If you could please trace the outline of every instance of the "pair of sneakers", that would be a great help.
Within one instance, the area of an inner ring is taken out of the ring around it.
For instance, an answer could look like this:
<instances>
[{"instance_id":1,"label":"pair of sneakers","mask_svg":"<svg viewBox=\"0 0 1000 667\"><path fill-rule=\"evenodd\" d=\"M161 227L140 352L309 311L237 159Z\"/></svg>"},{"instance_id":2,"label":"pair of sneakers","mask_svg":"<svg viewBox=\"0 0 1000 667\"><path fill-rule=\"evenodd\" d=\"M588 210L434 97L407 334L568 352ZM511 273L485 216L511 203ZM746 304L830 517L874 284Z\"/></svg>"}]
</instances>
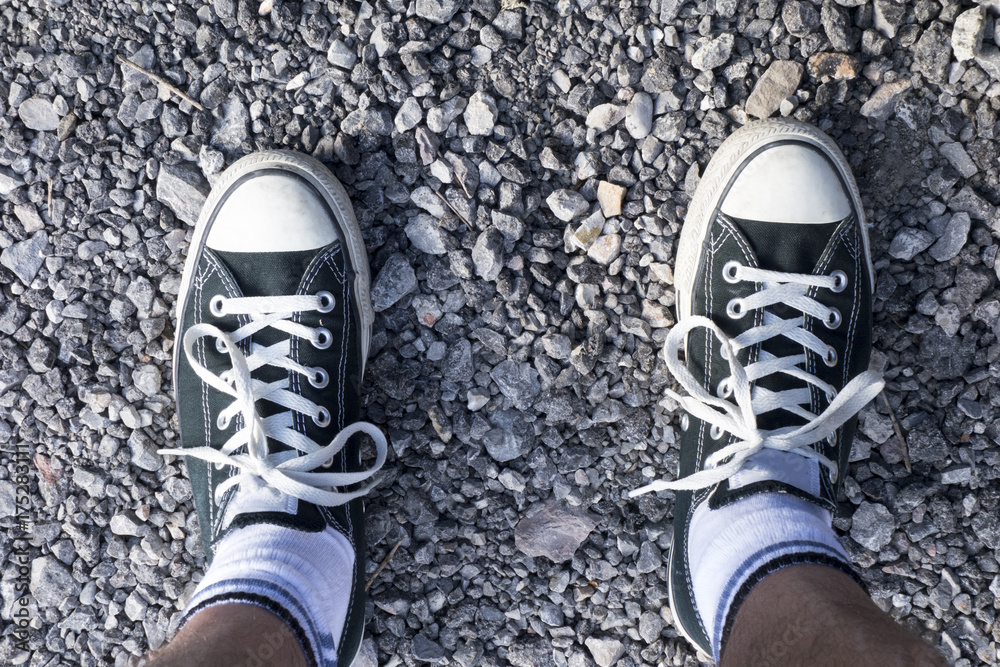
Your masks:
<instances>
[{"instance_id":1,"label":"pair of sneakers","mask_svg":"<svg viewBox=\"0 0 1000 667\"><path fill-rule=\"evenodd\" d=\"M360 389L373 321L366 250L348 196L332 174L314 158L271 150L239 160L216 183L196 227L181 285L174 370L182 446L164 452L185 455L209 564L226 535L262 525L336 536L348 557L347 571L330 574L349 580L348 607L320 639L292 623L307 652L332 638L338 665L350 665L359 650L364 624L364 534L362 501L386 455L386 439L376 427L360 422ZM719 508L762 493L790 494L832 511L854 430L854 416L881 386L867 370L870 345L872 271L860 197L846 161L830 139L813 127L784 119L751 124L734 133L716 152L698 188L682 230L675 274L679 322L666 338L666 364L688 395L671 394L683 408L679 481L654 482L634 493L676 489L674 545L670 554L670 603L680 631L697 647L711 654L713 642L692 588L688 542L692 519L699 507ZM374 441L374 452L364 458L365 434ZM255 602L230 591L227 598Z\"/></svg>"}]
</instances>

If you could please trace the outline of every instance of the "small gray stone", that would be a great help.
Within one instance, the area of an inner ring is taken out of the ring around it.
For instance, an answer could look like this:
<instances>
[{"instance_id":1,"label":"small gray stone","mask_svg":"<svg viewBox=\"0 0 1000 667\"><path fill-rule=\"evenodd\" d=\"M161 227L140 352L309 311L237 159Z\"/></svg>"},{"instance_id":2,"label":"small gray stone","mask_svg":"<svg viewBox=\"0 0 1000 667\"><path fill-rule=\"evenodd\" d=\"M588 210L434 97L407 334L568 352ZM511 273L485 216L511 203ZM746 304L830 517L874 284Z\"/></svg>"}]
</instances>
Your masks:
<instances>
[{"instance_id":1,"label":"small gray stone","mask_svg":"<svg viewBox=\"0 0 1000 667\"><path fill-rule=\"evenodd\" d=\"M45 224L37 209L32 203L18 204L14 208L15 215L21 223L24 230L28 235L44 229Z\"/></svg>"},{"instance_id":2,"label":"small gray stone","mask_svg":"<svg viewBox=\"0 0 1000 667\"><path fill-rule=\"evenodd\" d=\"M1000 48L991 44L985 44L976 58L976 63L994 80L1000 80Z\"/></svg>"},{"instance_id":3,"label":"small gray stone","mask_svg":"<svg viewBox=\"0 0 1000 667\"><path fill-rule=\"evenodd\" d=\"M618 234L608 234L597 239L590 247L587 252L588 256L596 262L604 266L608 266L617 258L620 253L622 245L622 237Z\"/></svg>"},{"instance_id":4,"label":"small gray stone","mask_svg":"<svg viewBox=\"0 0 1000 667\"><path fill-rule=\"evenodd\" d=\"M518 550L530 556L543 556L558 564L572 559L575 552L595 528L597 524L593 517L583 508L571 508L564 503L554 500L548 500L538 512L520 521L515 528L515 544Z\"/></svg>"},{"instance_id":5,"label":"small gray stone","mask_svg":"<svg viewBox=\"0 0 1000 667\"><path fill-rule=\"evenodd\" d=\"M12 244L0 253L0 264L8 268L26 285L30 284L40 269L44 261L45 251L48 246L48 235L43 231L39 231L27 240Z\"/></svg>"},{"instance_id":6,"label":"small gray stone","mask_svg":"<svg viewBox=\"0 0 1000 667\"><path fill-rule=\"evenodd\" d=\"M51 556L42 556L32 561L31 566L29 588L31 595L40 607L56 607L61 604L67 599L72 599L79 595L83 586L75 580L70 570L55 558Z\"/></svg>"},{"instance_id":7,"label":"small gray stone","mask_svg":"<svg viewBox=\"0 0 1000 667\"><path fill-rule=\"evenodd\" d=\"M378 667L377 655L377 651L375 643L372 637L369 636L364 638L360 649L351 666L352 667Z\"/></svg>"},{"instance_id":8,"label":"small gray stone","mask_svg":"<svg viewBox=\"0 0 1000 667\"><path fill-rule=\"evenodd\" d=\"M790 61L777 60L772 63L758 81L746 102L746 110L748 114L761 118L767 118L777 111L782 101L794 94L800 84L803 72L803 67L801 63Z\"/></svg>"},{"instance_id":9,"label":"small gray stone","mask_svg":"<svg viewBox=\"0 0 1000 667\"><path fill-rule=\"evenodd\" d=\"M983 35L985 23L985 9L980 6L962 12L955 20L951 37L952 48L956 59L961 62L973 59L978 55L982 47Z\"/></svg>"},{"instance_id":10,"label":"small gray stone","mask_svg":"<svg viewBox=\"0 0 1000 667\"><path fill-rule=\"evenodd\" d=\"M12 481L5 480L0 480L0 518L15 516L17 511L16 494L16 488Z\"/></svg>"},{"instance_id":11,"label":"small gray stone","mask_svg":"<svg viewBox=\"0 0 1000 667\"><path fill-rule=\"evenodd\" d=\"M412 656L418 662L437 664L445 660L446 656L445 651L441 645L429 639L421 633L417 633L413 638L412 649Z\"/></svg>"},{"instance_id":12,"label":"small gray stone","mask_svg":"<svg viewBox=\"0 0 1000 667\"><path fill-rule=\"evenodd\" d=\"M585 643L598 667L610 667L618 662L625 652L625 648L620 640L608 638L599 638L590 636L586 638Z\"/></svg>"},{"instance_id":13,"label":"small gray stone","mask_svg":"<svg viewBox=\"0 0 1000 667\"><path fill-rule=\"evenodd\" d=\"M12 191L25 184L23 179L13 171L5 167L0 167L0 196L7 197Z\"/></svg>"},{"instance_id":14,"label":"small gray stone","mask_svg":"<svg viewBox=\"0 0 1000 667\"><path fill-rule=\"evenodd\" d=\"M126 599L124 606L124 610L127 617L134 622L141 621L145 617L148 605L144 599L139 595L137 591L133 590Z\"/></svg>"},{"instance_id":15,"label":"small gray stone","mask_svg":"<svg viewBox=\"0 0 1000 667\"><path fill-rule=\"evenodd\" d=\"M586 119L586 126L594 129L599 133L604 132L616 125L625 117L625 108L619 105L608 103L599 105L590 110Z\"/></svg>"},{"instance_id":16,"label":"small gray stone","mask_svg":"<svg viewBox=\"0 0 1000 667\"><path fill-rule=\"evenodd\" d=\"M59 128L60 117L51 101L41 97L35 96L23 101L18 108L18 116L28 129L39 131L55 131Z\"/></svg>"},{"instance_id":17,"label":"small gray stone","mask_svg":"<svg viewBox=\"0 0 1000 667\"><path fill-rule=\"evenodd\" d=\"M958 255L967 240L971 225L969 213L960 212L953 215L947 224L941 236L928 252L931 257L940 262L945 262Z\"/></svg>"},{"instance_id":18,"label":"small gray stone","mask_svg":"<svg viewBox=\"0 0 1000 667\"><path fill-rule=\"evenodd\" d=\"M896 31L902 24L906 14L906 4L898 0L874 0L873 9L873 27L889 39L893 39L896 35Z\"/></svg>"},{"instance_id":19,"label":"small gray stone","mask_svg":"<svg viewBox=\"0 0 1000 667\"><path fill-rule=\"evenodd\" d=\"M518 410L527 410L532 405L532 399L540 392L540 384L538 378L538 372L527 362L516 362L509 360L505 360L492 369L490 377L496 382L501 391L514 405Z\"/></svg>"},{"instance_id":20,"label":"small gray stone","mask_svg":"<svg viewBox=\"0 0 1000 667\"><path fill-rule=\"evenodd\" d=\"M857 543L873 551L878 552L890 542L895 528L895 520L885 505L863 501L854 514L850 534Z\"/></svg>"},{"instance_id":21,"label":"small gray stone","mask_svg":"<svg viewBox=\"0 0 1000 667\"><path fill-rule=\"evenodd\" d=\"M943 24L939 21L935 21L921 36L913 48L914 54L913 70L926 76L931 82L944 83L947 78L947 72L951 57L951 46L949 36Z\"/></svg>"},{"instance_id":22,"label":"small gray stone","mask_svg":"<svg viewBox=\"0 0 1000 667\"><path fill-rule=\"evenodd\" d=\"M185 163L174 165L161 165L157 179L156 192L157 199L173 211L177 218L190 225L194 225L197 221L199 215L209 191L209 187L199 169L193 165Z\"/></svg>"},{"instance_id":23,"label":"small gray stone","mask_svg":"<svg viewBox=\"0 0 1000 667\"><path fill-rule=\"evenodd\" d=\"M913 85L908 78L890 83L885 83L878 87L861 107L860 112L863 116L876 120L885 120L894 112L901 95L907 91Z\"/></svg>"},{"instance_id":24,"label":"small gray stone","mask_svg":"<svg viewBox=\"0 0 1000 667\"><path fill-rule=\"evenodd\" d=\"M782 20L787 31L795 37L807 37L820 26L820 15L816 8L811 2L796 0L792 0L784 3L782 10Z\"/></svg>"},{"instance_id":25,"label":"small gray stone","mask_svg":"<svg viewBox=\"0 0 1000 667\"><path fill-rule=\"evenodd\" d=\"M417 0L416 7L416 14L419 16L435 23L443 24L448 22L456 14L462 4L457 0Z\"/></svg>"},{"instance_id":26,"label":"small gray stone","mask_svg":"<svg viewBox=\"0 0 1000 667\"><path fill-rule=\"evenodd\" d=\"M352 70L357 60L357 57L353 49L349 48L342 40L333 40L327 52L327 58L330 63L345 70Z\"/></svg>"},{"instance_id":27,"label":"small gray stone","mask_svg":"<svg viewBox=\"0 0 1000 667\"><path fill-rule=\"evenodd\" d=\"M574 190L563 189L553 191L547 198L546 202L553 213L556 217L565 222L569 222L581 215L588 210L589 205L586 199L578 192Z\"/></svg>"},{"instance_id":28,"label":"small gray stone","mask_svg":"<svg viewBox=\"0 0 1000 667\"><path fill-rule=\"evenodd\" d=\"M467 128L472 135L483 136L489 136L493 132L498 112L494 98L480 90L472 95L464 112L464 119Z\"/></svg>"},{"instance_id":29,"label":"small gray stone","mask_svg":"<svg viewBox=\"0 0 1000 667\"><path fill-rule=\"evenodd\" d=\"M523 413L519 410L496 410L489 418L493 427L483 437L483 442L489 456L497 462L502 463L516 459L529 453L535 445L535 437L534 430L531 424L525 421Z\"/></svg>"},{"instance_id":30,"label":"small gray stone","mask_svg":"<svg viewBox=\"0 0 1000 667\"><path fill-rule=\"evenodd\" d=\"M945 142L940 145L938 150L964 178L970 178L978 172L978 167L960 143L956 142Z\"/></svg>"},{"instance_id":31,"label":"small gray stone","mask_svg":"<svg viewBox=\"0 0 1000 667\"><path fill-rule=\"evenodd\" d=\"M162 468L164 463L162 458L157 451L157 446L141 429L135 429L127 441L131 452L131 460L133 464L141 469L154 472Z\"/></svg>"},{"instance_id":32,"label":"small gray stone","mask_svg":"<svg viewBox=\"0 0 1000 667\"><path fill-rule=\"evenodd\" d=\"M223 112L221 118L217 121L212 134L212 143L218 148L228 151L238 151L248 139L248 129L250 118L246 105L235 95L227 99L222 105ZM166 109L163 116L166 116Z\"/></svg>"},{"instance_id":33,"label":"small gray stone","mask_svg":"<svg viewBox=\"0 0 1000 667\"><path fill-rule=\"evenodd\" d=\"M419 214L408 223L405 229L405 233L414 247L425 253L436 255L444 254L449 250L446 244L447 234L438 224L437 219L427 214Z\"/></svg>"},{"instance_id":34,"label":"small gray stone","mask_svg":"<svg viewBox=\"0 0 1000 667\"><path fill-rule=\"evenodd\" d=\"M393 123L390 113L386 109L370 107L366 109L360 109L353 111L345 117L341 124L341 130L348 135L355 136L365 133L377 136L388 136L392 133Z\"/></svg>"},{"instance_id":35,"label":"small gray stone","mask_svg":"<svg viewBox=\"0 0 1000 667\"><path fill-rule=\"evenodd\" d=\"M639 622L639 632L640 636L646 643L651 644L658 639L662 631L666 624L658 614L648 611L641 614Z\"/></svg>"},{"instance_id":36,"label":"small gray stone","mask_svg":"<svg viewBox=\"0 0 1000 667\"><path fill-rule=\"evenodd\" d=\"M160 391L161 387L161 374L159 369L153 364L144 364L132 372L132 377L135 387L150 397L157 395Z\"/></svg>"},{"instance_id":37,"label":"small gray stone","mask_svg":"<svg viewBox=\"0 0 1000 667\"><path fill-rule=\"evenodd\" d=\"M650 134L652 127L653 103L651 96L644 92L637 92L630 101L625 110L625 127L632 137L636 139L642 139Z\"/></svg>"},{"instance_id":38,"label":"small gray stone","mask_svg":"<svg viewBox=\"0 0 1000 667\"><path fill-rule=\"evenodd\" d=\"M478 275L487 280L492 281L497 279L503 267L502 261L503 257L504 239L502 233L492 226L480 234L472 250L472 260Z\"/></svg>"},{"instance_id":39,"label":"small gray stone","mask_svg":"<svg viewBox=\"0 0 1000 667\"><path fill-rule=\"evenodd\" d=\"M903 227L895 236L890 244L888 252L894 258L908 261L931 246L935 241L934 235L926 230L909 227Z\"/></svg>"},{"instance_id":40,"label":"small gray stone","mask_svg":"<svg viewBox=\"0 0 1000 667\"><path fill-rule=\"evenodd\" d=\"M394 124L398 132L406 132L417 126L423 118L423 111L418 101L413 97L408 97L401 106L394 119Z\"/></svg>"},{"instance_id":41,"label":"small gray stone","mask_svg":"<svg viewBox=\"0 0 1000 667\"><path fill-rule=\"evenodd\" d=\"M692 66L701 71L709 71L723 65L728 61L734 46L734 36L730 33L724 33L718 37L709 41L699 48L693 55L691 61Z\"/></svg>"},{"instance_id":42,"label":"small gray stone","mask_svg":"<svg viewBox=\"0 0 1000 667\"><path fill-rule=\"evenodd\" d=\"M959 466L954 466L946 470L941 472L941 483L947 485L958 485L969 484L972 479L972 468L968 465L961 465Z\"/></svg>"},{"instance_id":43,"label":"small gray stone","mask_svg":"<svg viewBox=\"0 0 1000 667\"><path fill-rule=\"evenodd\" d=\"M665 563L661 552L657 546L651 541L644 541L640 548L636 566L637 570L640 574L647 574L652 572Z\"/></svg>"},{"instance_id":44,"label":"small gray stone","mask_svg":"<svg viewBox=\"0 0 1000 667\"><path fill-rule=\"evenodd\" d=\"M461 96L455 96L445 102L430 109L427 114L427 128L432 132L440 134L446 132L453 121L461 114L465 107L466 102Z\"/></svg>"},{"instance_id":45,"label":"small gray stone","mask_svg":"<svg viewBox=\"0 0 1000 667\"><path fill-rule=\"evenodd\" d=\"M417 289L417 282L415 272L404 254L395 253L388 259L376 278L371 290L371 295L373 307L376 312L380 312L394 305L407 294Z\"/></svg>"}]
</instances>

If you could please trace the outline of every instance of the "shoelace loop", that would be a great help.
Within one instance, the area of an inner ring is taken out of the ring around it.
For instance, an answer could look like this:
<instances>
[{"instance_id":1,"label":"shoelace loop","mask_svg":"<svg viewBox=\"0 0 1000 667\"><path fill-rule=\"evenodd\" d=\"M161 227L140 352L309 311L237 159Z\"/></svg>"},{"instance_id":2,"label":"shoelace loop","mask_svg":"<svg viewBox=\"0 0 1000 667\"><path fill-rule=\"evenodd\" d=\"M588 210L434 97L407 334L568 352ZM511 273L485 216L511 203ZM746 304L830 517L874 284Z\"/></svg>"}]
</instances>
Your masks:
<instances>
[{"instance_id":1,"label":"shoelace loop","mask_svg":"<svg viewBox=\"0 0 1000 667\"><path fill-rule=\"evenodd\" d=\"M745 367L738 361L738 351L778 336L784 336L818 355L829 367L838 364L836 350L804 328L806 314L834 328L840 325L840 311L824 305L807 294L812 287L842 292L849 281L843 270L826 275L785 273L744 266L737 262L727 262L721 274L727 282L749 281L763 284L763 288L748 297L732 300L739 303L731 317L741 317L750 311L781 303L804 314L787 320L764 309L761 323L730 339L711 318L702 316L687 317L671 329L664 344L664 355L669 370L688 394L683 396L667 388L666 394L679 403L682 409L710 425L711 437L718 439L728 432L738 439L706 458L704 469L676 481L657 480L630 493L630 497L661 490L695 490L713 486L740 471L749 458L766 448L793 453L815 461L827 470L834 481L839 473L836 463L809 447L822 440L834 438L838 428L856 414L883 389L884 382L878 373L868 370L855 377L839 393L833 386L805 370L806 353L778 358L762 349L756 361ZM731 374L718 385L718 397L707 391L689 370L679 355L689 332L699 327L708 329L721 344L722 355L728 362ZM830 403L818 416L806 410L811 393L808 387L775 392L753 384L774 373L781 373L803 381L823 391ZM806 420L802 426L763 431L757 427L757 414L783 409Z\"/></svg>"},{"instance_id":2,"label":"shoelace loop","mask_svg":"<svg viewBox=\"0 0 1000 667\"><path fill-rule=\"evenodd\" d=\"M218 414L217 425L220 430L228 429L234 417L241 416L243 425L218 449L207 447L161 449L158 453L190 456L220 467L231 466L239 471L215 489L215 502L220 503L227 490L236 485L260 486L257 478L276 491L318 505L331 506L340 505L369 493L376 481L352 492L337 492L334 488L367 482L386 461L387 444L384 434L373 424L361 422L348 425L323 447L294 428L293 413L308 415L321 428L332 422L329 410L290 390L288 378L271 383L252 378L252 372L266 365L283 368L306 377L312 386L322 388L329 383L329 373L321 367L307 367L290 358L290 337L305 339L320 350L328 348L334 338L326 328L311 328L292 320L295 313L308 311L331 312L336 302L328 291L314 295L227 298L217 295L209 301L210 311L217 316L246 314L251 321L229 334L213 324L199 323L185 331L182 343L187 360L199 378L215 389L233 398L233 402ZM376 460L368 469L356 472L317 472L315 468L326 467L355 433L367 433L376 445ZM229 354L233 367L217 376L198 361L194 346L198 340L206 337L215 339L217 348ZM238 344L267 326L288 333L289 337L273 345L252 344L250 356L245 356ZM261 417L256 408L257 401L265 399L289 410L267 417ZM269 454L267 442L269 438L289 446L291 450ZM233 453L245 445L246 453Z\"/></svg>"}]
</instances>

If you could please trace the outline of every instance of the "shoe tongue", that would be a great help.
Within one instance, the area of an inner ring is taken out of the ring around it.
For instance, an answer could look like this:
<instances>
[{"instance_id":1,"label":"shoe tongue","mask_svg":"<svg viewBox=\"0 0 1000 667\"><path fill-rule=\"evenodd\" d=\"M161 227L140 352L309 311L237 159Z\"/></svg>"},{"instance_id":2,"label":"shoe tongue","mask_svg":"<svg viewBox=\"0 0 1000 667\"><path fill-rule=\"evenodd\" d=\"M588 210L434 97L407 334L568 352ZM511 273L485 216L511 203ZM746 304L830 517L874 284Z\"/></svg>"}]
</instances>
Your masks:
<instances>
[{"instance_id":1,"label":"shoe tongue","mask_svg":"<svg viewBox=\"0 0 1000 667\"><path fill-rule=\"evenodd\" d=\"M296 294L302 277L312 260L322 249L265 253L213 251L225 264L232 274L244 295L248 297L292 295Z\"/></svg>"},{"instance_id":2,"label":"shoe tongue","mask_svg":"<svg viewBox=\"0 0 1000 667\"><path fill-rule=\"evenodd\" d=\"M812 274L834 234L843 222L801 225L738 219L731 219L752 247L760 268L779 272ZM758 428L766 430L805 424L805 420L784 410L775 410L758 416ZM762 349L780 358L792 355L802 354L803 346L781 335L761 343ZM776 392L806 386L804 381L791 378L782 372L765 377L758 381L757 386ZM784 320L802 316L801 311L781 304L775 304L767 309Z\"/></svg>"},{"instance_id":3,"label":"shoe tongue","mask_svg":"<svg viewBox=\"0 0 1000 667\"><path fill-rule=\"evenodd\" d=\"M729 478L729 490L734 491L757 483L768 482L777 482L789 485L813 496L818 496L820 491L819 473L821 468L816 461L797 454L770 449L766 449L751 457L740 470Z\"/></svg>"},{"instance_id":4,"label":"shoe tongue","mask_svg":"<svg viewBox=\"0 0 1000 667\"><path fill-rule=\"evenodd\" d=\"M742 230L745 239L751 244L761 269L793 273L802 273L811 274L818 263L833 234L842 222L814 224L795 224L757 221L732 218L733 222Z\"/></svg>"},{"instance_id":5,"label":"shoe tongue","mask_svg":"<svg viewBox=\"0 0 1000 667\"><path fill-rule=\"evenodd\" d=\"M323 249L312 250L265 253L213 251L229 270L244 296L249 297L297 295L301 280L313 260ZM252 335L253 343L264 346L270 346L288 338L288 334L272 327L266 327ZM289 377L289 370L269 365L265 365L252 372L252 378L265 382L275 382ZM257 413L266 418L288 409L266 400L260 400L256 403ZM274 452L290 450L285 444L269 439L269 451Z\"/></svg>"}]
</instances>

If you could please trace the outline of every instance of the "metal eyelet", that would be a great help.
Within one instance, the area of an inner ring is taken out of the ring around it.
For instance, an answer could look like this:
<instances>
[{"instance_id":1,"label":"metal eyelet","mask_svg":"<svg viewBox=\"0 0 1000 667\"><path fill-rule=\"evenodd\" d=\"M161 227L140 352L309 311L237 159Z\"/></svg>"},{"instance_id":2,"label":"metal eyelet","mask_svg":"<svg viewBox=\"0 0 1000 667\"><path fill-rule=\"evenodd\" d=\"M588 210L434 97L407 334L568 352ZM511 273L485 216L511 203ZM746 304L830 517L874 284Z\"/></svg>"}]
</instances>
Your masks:
<instances>
[{"instance_id":1,"label":"metal eyelet","mask_svg":"<svg viewBox=\"0 0 1000 667\"><path fill-rule=\"evenodd\" d=\"M838 480L839 476L838 470L834 469L829 469L829 478L831 483L836 484Z\"/></svg>"},{"instance_id":2,"label":"metal eyelet","mask_svg":"<svg viewBox=\"0 0 1000 667\"><path fill-rule=\"evenodd\" d=\"M829 367L833 367L837 364L838 356L836 350L832 347L828 347L827 353L824 357L824 363Z\"/></svg>"},{"instance_id":3,"label":"metal eyelet","mask_svg":"<svg viewBox=\"0 0 1000 667\"><path fill-rule=\"evenodd\" d=\"M231 422L229 418L221 414L217 417L216 425L219 430L225 430L229 427Z\"/></svg>"},{"instance_id":4,"label":"metal eyelet","mask_svg":"<svg viewBox=\"0 0 1000 667\"><path fill-rule=\"evenodd\" d=\"M221 317L224 315L222 308L225 300L222 295L215 295L210 299L209 307L211 314L216 317Z\"/></svg>"},{"instance_id":5,"label":"metal eyelet","mask_svg":"<svg viewBox=\"0 0 1000 667\"><path fill-rule=\"evenodd\" d=\"M747 312L744 307L742 299L734 298L728 302L726 310L728 316L732 319L741 319Z\"/></svg>"},{"instance_id":6,"label":"metal eyelet","mask_svg":"<svg viewBox=\"0 0 1000 667\"><path fill-rule=\"evenodd\" d=\"M712 425L710 429L710 437L714 440L718 440L722 437L725 432L720 426Z\"/></svg>"},{"instance_id":7,"label":"metal eyelet","mask_svg":"<svg viewBox=\"0 0 1000 667\"><path fill-rule=\"evenodd\" d=\"M723 267L722 274L725 281L732 284L739 282L739 280L737 276L739 268L743 267L738 261L733 260L726 263Z\"/></svg>"},{"instance_id":8,"label":"metal eyelet","mask_svg":"<svg viewBox=\"0 0 1000 667\"><path fill-rule=\"evenodd\" d=\"M231 371L228 370L223 372L219 375L219 379L228 384L232 383Z\"/></svg>"},{"instance_id":9,"label":"metal eyelet","mask_svg":"<svg viewBox=\"0 0 1000 667\"><path fill-rule=\"evenodd\" d=\"M224 354L228 352L228 346L224 340L217 338L215 341L215 346L218 352Z\"/></svg>"},{"instance_id":10,"label":"metal eyelet","mask_svg":"<svg viewBox=\"0 0 1000 667\"><path fill-rule=\"evenodd\" d=\"M838 293L842 292L846 287L848 283L848 278L845 272L841 270L835 270L829 275L835 279L835 284L831 289L833 292Z\"/></svg>"},{"instance_id":11,"label":"metal eyelet","mask_svg":"<svg viewBox=\"0 0 1000 667\"><path fill-rule=\"evenodd\" d=\"M732 395L733 391L731 383L731 378L727 377L720 381L717 388L717 395L724 399L728 399Z\"/></svg>"},{"instance_id":12,"label":"metal eyelet","mask_svg":"<svg viewBox=\"0 0 1000 667\"><path fill-rule=\"evenodd\" d=\"M320 407L317 415L313 417L313 420L316 425L320 427L324 427L328 426L331 422L331 415L328 409L324 407Z\"/></svg>"},{"instance_id":13,"label":"metal eyelet","mask_svg":"<svg viewBox=\"0 0 1000 667\"><path fill-rule=\"evenodd\" d=\"M332 343L332 334L328 329L324 328L316 329L316 337L311 341L314 347L321 350L329 348Z\"/></svg>"},{"instance_id":14,"label":"metal eyelet","mask_svg":"<svg viewBox=\"0 0 1000 667\"><path fill-rule=\"evenodd\" d=\"M309 377L309 382L312 387L319 389L325 388L328 384L329 380L329 374L323 369L318 367L313 369L315 373Z\"/></svg>"},{"instance_id":15,"label":"metal eyelet","mask_svg":"<svg viewBox=\"0 0 1000 667\"><path fill-rule=\"evenodd\" d=\"M680 428L684 433L688 430L690 423L689 415L686 413L681 416L680 421Z\"/></svg>"},{"instance_id":16,"label":"metal eyelet","mask_svg":"<svg viewBox=\"0 0 1000 667\"><path fill-rule=\"evenodd\" d=\"M826 437L826 442L831 446L835 446L837 443L837 433L835 432Z\"/></svg>"},{"instance_id":17,"label":"metal eyelet","mask_svg":"<svg viewBox=\"0 0 1000 667\"><path fill-rule=\"evenodd\" d=\"M721 344L720 349L720 356L725 360L729 360L730 356L729 346L725 344Z\"/></svg>"},{"instance_id":18,"label":"metal eyelet","mask_svg":"<svg viewBox=\"0 0 1000 667\"><path fill-rule=\"evenodd\" d=\"M840 312L837 308L830 308L830 314L824 323L827 328L832 330L838 328L843 320Z\"/></svg>"},{"instance_id":19,"label":"metal eyelet","mask_svg":"<svg viewBox=\"0 0 1000 667\"><path fill-rule=\"evenodd\" d=\"M829 404L830 403L837 397L837 392L833 391L835 392L825 392L825 396Z\"/></svg>"},{"instance_id":20,"label":"metal eyelet","mask_svg":"<svg viewBox=\"0 0 1000 667\"><path fill-rule=\"evenodd\" d=\"M332 311L336 303L335 297L329 291L320 291L315 295L320 298L320 305L318 309L319 313L328 313Z\"/></svg>"}]
</instances>

